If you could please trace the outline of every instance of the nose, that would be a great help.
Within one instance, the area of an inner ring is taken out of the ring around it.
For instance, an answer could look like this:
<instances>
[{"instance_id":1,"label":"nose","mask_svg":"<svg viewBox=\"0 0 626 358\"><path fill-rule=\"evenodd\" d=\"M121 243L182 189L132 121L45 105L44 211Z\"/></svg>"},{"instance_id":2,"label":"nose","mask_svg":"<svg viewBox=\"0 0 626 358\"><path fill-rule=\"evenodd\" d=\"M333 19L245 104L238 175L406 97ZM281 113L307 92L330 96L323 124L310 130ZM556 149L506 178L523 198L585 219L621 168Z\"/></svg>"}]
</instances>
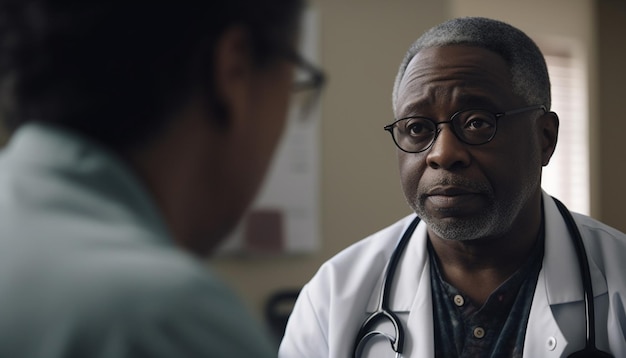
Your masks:
<instances>
[{"instance_id":1,"label":"nose","mask_svg":"<svg viewBox=\"0 0 626 358\"><path fill-rule=\"evenodd\" d=\"M427 153L426 159L428 166L434 169L441 169L452 170L462 168L469 166L471 159L469 152L467 149L467 145L460 141L454 133L450 123L442 123L438 129L438 133L433 144Z\"/></svg>"}]
</instances>

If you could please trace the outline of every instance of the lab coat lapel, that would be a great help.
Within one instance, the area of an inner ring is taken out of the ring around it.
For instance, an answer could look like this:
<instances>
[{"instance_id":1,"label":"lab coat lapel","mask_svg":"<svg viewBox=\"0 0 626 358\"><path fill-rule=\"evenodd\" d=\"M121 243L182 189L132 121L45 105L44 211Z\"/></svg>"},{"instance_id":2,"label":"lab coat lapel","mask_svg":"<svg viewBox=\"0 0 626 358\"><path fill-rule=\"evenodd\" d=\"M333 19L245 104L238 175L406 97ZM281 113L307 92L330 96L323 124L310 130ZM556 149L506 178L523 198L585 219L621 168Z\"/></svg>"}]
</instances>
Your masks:
<instances>
[{"instance_id":1,"label":"lab coat lapel","mask_svg":"<svg viewBox=\"0 0 626 358\"><path fill-rule=\"evenodd\" d=\"M554 317L548 300L548 296L545 271L543 269L539 275L537 284L530 313L526 332L523 357L544 357L548 358L555 357L560 357L567 343L567 342Z\"/></svg>"},{"instance_id":2,"label":"lab coat lapel","mask_svg":"<svg viewBox=\"0 0 626 358\"><path fill-rule=\"evenodd\" d=\"M563 315L584 315L584 311L569 303L581 302L583 298L583 290L578 259L566 225L551 197L544 193L545 237L545 249L542 269L539 276L533 300L527 328L524 349L524 357L560 357L566 348L568 343L555 318L551 306L559 304L561 309L566 310ZM594 298L607 292L606 280L594 261L589 259L590 269L594 286ZM584 327L580 327L579 333L576 334L576 339L584 339Z\"/></svg>"},{"instance_id":3,"label":"lab coat lapel","mask_svg":"<svg viewBox=\"0 0 626 358\"><path fill-rule=\"evenodd\" d=\"M401 256L393 280L390 296L390 308L393 312L400 313L408 313L411 309L412 304L419 284L419 275L423 267L427 254L423 252L426 248L425 244L426 230L426 223L420 222L409 241L407 246ZM384 275L387 269L392 252L412 220L415 216L413 215L407 220L401 233L398 234L397 241L394 242L394 247L389 249L387 261L385 266L377 280L374 291L370 295L366 309L366 313L371 313L376 311L380 297ZM423 235L424 241L420 243Z\"/></svg>"},{"instance_id":4,"label":"lab coat lapel","mask_svg":"<svg viewBox=\"0 0 626 358\"><path fill-rule=\"evenodd\" d=\"M551 197L544 195L545 228L545 251L543 263L543 269L546 274L546 288L548 301L551 305L583 301L583 287L580 272L580 264L568 229L560 213ZM589 253L587 253L589 260L589 268L592 276L594 296L598 296L607 292L606 280Z\"/></svg>"},{"instance_id":5,"label":"lab coat lapel","mask_svg":"<svg viewBox=\"0 0 626 358\"><path fill-rule=\"evenodd\" d=\"M426 244L427 240L426 226L425 222L420 222L410 240L400 260L392 286L390 298L390 309L401 316L408 315L407 322L404 328L405 336L404 357L434 357L434 343L432 313L432 301L429 262ZM381 275L376 285L376 290L371 294L367 308L368 313L374 312L378 303L383 279Z\"/></svg>"},{"instance_id":6,"label":"lab coat lapel","mask_svg":"<svg viewBox=\"0 0 626 358\"><path fill-rule=\"evenodd\" d=\"M545 237L545 250L542 269L539 275L528 322L524 350L524 357L560 357L566 350L568 342L554 316L551 305L565 305L566 315L580 315L585 314L567 303L579 302L583 300L582 282L580 278L578 262L567 228L551 197L544 193ZM416 229L400 261L392 287L390 308L395 312L408 314L408 320L405 329L405 356L426 357L434 357L434 343L432 315L432 299L429 262L426 245L427 239L426 226L422 221ZM594 261L590 258L590 269L594 286L594 297L607 292L606 280ZM375 309L379 296L379 290L372 292L368 306L369 313ZM380 289L382 281L381 276L376 287ZM576 334L576 340L585 338Z\"/></svg>"},{"instance_id":7,"label":"lab coat lapel","mask_svg":"<svg viewBox=\"0 0 626 358\"><path fill-rule=\"evenodd\" d=\"M408 246L401 269L400 284L406 286L402 296L411 301L398 302L397 305L409 303L410 307L408 319L406 327L405 356L410 357L434 357L434 346L432 302L429 261L426 244L427 240L426 225L422 222L417 228L412 238L412 245Z\"/></svg>"},{"instance_id":8,"label":"lab coat lapel","mask_svg":"<svg viewBox=\"0 0 626 358\"><path fill-rule=\"evenodd\" d=\"M426 244L427 240L426 225L423 221L416 228L404 252L401 256L394 279L390 296L390 309L401 317L407 317L407 323L403 325L405 336L404 357L434 357L434 343L432 313L432 303L428 254ZM382 273L376 285L376 289L370 295L366 310L368 314L375 311L379 301L383 278ZM410 221L408 221L401 233L403 233Z\"/></svg>"},{"instance_id":9,"label":"lab coat lapel","mask_svg":"<svg viewBox=\"0 0 626 358\"><path fill-rule=\"evenodd\" d=\"M570 239L566 226L552 199L544 194L545 248L541 271L538 278L526 332L524 348L524 357L560 357L568 342L556 322L550 304L569 302L583 298L578 292L582 290L577 273L578 268L575 264L575 255L574 248L565 241Z\"/></svg>"}]
</instances>

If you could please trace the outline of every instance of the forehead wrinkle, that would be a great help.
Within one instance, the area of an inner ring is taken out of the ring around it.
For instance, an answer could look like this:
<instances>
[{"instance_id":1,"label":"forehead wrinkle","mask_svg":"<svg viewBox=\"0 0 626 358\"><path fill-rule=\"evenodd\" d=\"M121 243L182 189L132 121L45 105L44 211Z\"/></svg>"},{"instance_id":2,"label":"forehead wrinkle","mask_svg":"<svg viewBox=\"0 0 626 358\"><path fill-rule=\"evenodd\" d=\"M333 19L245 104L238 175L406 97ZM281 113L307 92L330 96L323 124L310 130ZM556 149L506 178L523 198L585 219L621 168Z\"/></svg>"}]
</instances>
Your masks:
<instances>
[{"instance_id":1,"label":"forehead wrinkle","mask_svg":"<svg viewBox=\"0 0 626 358\"><path fill-rule=\"evenodd\" d=\"M488 107L485 109L491 109L495 105L492 93L485 89L485 85L480 85L473 81L459 80L455 80L454 83L448 83L449 79L448 80L434 81L425 85L411 86L407 83L407 88L402 88L399 98L398 114L402 117L417 115L425 115L424 110L434 103L446 103L451 106L450 111L453 112L464 109L481 107Z\"/></svg>"},{"instance_id":2,"label":"forehead wrinkle","mask_svg":"<svg viewBox=\"0 0 626 358\"><path fill-rule=\"evenodd\" d=\"M415 115L415 111L424 106L433 103L439 103L443 100L449 103L453 103L458 106L463 106L464 102L473 105L487 105L496 102L494 95L500 95L504 92L511 92L512 82L509 69L503 59L496 66L486 66L482 63L477 63L471 60L467 62L434 56L427 51L418 54L410 63L400 85L399 90L398 102L395 107L396 116Z\"/></svg>"}]
</instances>

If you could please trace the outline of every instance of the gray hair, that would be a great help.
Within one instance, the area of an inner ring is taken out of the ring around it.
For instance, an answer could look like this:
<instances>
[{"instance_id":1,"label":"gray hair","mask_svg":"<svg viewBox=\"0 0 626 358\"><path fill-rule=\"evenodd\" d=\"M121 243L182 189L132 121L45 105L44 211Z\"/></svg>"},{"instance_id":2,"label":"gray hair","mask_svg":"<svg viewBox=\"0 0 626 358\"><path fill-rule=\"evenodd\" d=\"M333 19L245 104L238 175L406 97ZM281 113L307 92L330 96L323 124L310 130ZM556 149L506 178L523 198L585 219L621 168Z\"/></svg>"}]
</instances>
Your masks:
<instances>
[{"instance_id":1,"label":"gray hair","mask_svg":"<svg viewBox=\"0 0 626 358\"><path fill-rule=\"evenodd\" d=\"M513 88L513 93L517 95L529 105L543 104L549 111L551 104L550 82L544 57L534 41L520 30L508 24L495 20L478 17L467 17L449 20L428 30L416 41L412 44L400 66L394 85L392 98L394 110L397 103L399 86L409 63L417 53L426 48L460 44L480 47L493 51L503 57L510 69Z\"/></svg>"}]
</instances>

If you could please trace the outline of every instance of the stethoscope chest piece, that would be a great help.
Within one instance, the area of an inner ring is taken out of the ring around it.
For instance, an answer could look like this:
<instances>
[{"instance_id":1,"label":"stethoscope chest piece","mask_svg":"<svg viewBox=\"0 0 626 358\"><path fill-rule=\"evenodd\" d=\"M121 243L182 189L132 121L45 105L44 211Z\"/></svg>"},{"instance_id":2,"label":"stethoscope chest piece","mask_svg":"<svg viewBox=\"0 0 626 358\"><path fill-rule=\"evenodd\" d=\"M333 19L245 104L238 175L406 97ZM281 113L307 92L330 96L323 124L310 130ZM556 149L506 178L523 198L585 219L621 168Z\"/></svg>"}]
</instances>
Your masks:
<instances>
[{"instance_id":1,"label":"stethoscope chest piece","mask_svg":"<svg viewBox=\"0 0 626 358\"><path fill-rule=\"evenodd\" d=\"M399 264L400 258L420 220L417 216L406 229L388 261L383 278L382 286L379 297L377 310L366 318L359 330L354 343L352 356L356 358L361 357L364 347L374 338L381 338L389 342L396 357L400 357L403 352L404 344L404 333L402 325L399 319L389 308L389 302L392 284L396 269ZM604 358L613 357L611 354L598 350L595 341L595 317L592 285L589 265L582 237L573 217L565 205L555 198L553 199L566 224L577 253L583 286L585 303L586 341L584 349L568 356L572 358ZM386 321L393 326L394 334L389 334L375 329Z\"/></svg>"}]
</instances>

